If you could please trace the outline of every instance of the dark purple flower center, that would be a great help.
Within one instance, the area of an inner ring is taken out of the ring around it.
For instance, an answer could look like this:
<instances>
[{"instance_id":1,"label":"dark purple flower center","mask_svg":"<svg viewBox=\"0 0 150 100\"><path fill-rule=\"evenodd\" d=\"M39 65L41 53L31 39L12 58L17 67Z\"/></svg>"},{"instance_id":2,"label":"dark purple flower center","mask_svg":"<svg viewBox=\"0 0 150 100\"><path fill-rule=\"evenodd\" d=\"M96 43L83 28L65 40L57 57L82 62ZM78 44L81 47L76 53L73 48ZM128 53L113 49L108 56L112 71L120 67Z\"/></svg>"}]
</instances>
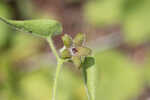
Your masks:
<instances>
[{"instance_id":1,"label":"dark purple flower center","mask_svg":"<svg viewBox=\"0 0 150 100\"><path fill-rule=\"evenodd\" d=\"M75 54L79 51L75 48L72 48L73 55L74 54Z\"/></svg>"}]
</instances>

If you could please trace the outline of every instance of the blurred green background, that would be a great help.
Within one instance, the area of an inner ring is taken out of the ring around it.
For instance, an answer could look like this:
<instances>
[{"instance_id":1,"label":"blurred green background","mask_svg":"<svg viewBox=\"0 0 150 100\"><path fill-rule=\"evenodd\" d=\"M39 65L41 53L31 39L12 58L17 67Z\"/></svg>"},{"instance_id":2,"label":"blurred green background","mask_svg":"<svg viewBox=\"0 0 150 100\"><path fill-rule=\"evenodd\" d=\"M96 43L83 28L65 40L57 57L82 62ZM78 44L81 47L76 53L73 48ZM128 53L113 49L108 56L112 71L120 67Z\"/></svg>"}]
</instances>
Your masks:
<instances>
[{"instance_id":1,"label":"blurred green background","mask_svg":"<svg viewBox=\"0 0 150 100\"><path fill-rule=\"evenodd\" d=\"M64 29L63 33L67 33L74 37L76 33L81 32L85 33L87 36L87 40L86 45L93 49L96 62L96 85L95 83L96 91L96 100L150 100L150 18L150 0L0 0L0 16L12 19L19 20L31 19L48 18L56 19L62 23ZM15 31L8 26L0 22L0 100L51 100L51 93L56 65L56 61L50 50L47 43L43 38L35 37L29 34ZM87 100L80 71L71 64L66 62L63 67L59 81L57 100ZM56 36L54 40L58 51L62 46L61 36Z\"/></svg>"}]
</instances>

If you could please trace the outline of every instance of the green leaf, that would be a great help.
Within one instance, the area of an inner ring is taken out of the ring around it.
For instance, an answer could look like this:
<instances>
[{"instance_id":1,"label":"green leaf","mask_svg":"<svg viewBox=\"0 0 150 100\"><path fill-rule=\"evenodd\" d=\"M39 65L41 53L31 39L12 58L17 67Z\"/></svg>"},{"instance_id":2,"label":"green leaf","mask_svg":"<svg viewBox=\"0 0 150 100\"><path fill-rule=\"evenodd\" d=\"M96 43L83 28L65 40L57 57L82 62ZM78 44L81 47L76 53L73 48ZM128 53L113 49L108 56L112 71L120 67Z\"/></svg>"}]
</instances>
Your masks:
<instances>
[{"instance_id":1,"label":"green leaf","mask_svg":"<svg viewBox=\"0 0 150 100\"><path fill-rule=\"evenodd\" d=\"M22 31L30 33L34 35L40 36L43 37L47 38L46 37L58 35L62 33L62 25L58 22L54 20L45 19L35 20L30 20L20 21L10 20L0 17L0 20L14 28L20 31Z\"/></svg>"},{"instance_id":2,"label":"green leaf","mask_svg":"<svg viewBox=\"0 0 150 100\"><path fill-rule=\"evenodd\" d=\"M95 64L95 60L94 57L85 57L84 64L83 62L83 67L87 68L86 69L93 66Z\"/></svg>"}]
</instances>

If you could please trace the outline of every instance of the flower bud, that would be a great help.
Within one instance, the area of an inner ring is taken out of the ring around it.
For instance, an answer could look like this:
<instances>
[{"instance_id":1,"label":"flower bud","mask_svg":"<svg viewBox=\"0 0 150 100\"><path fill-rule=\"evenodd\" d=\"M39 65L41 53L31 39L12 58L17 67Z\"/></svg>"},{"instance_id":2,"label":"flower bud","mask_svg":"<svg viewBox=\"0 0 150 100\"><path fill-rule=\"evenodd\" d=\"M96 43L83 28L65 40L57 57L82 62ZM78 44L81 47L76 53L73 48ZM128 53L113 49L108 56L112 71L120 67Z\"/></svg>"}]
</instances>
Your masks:
<instances>
[{"instance_id":1,"label":"flower bud","mask_svg":"<svg viewBox=\"0 0 150 100\"><path fill-rule=\"evenodd\" d=\"M63 42L66 48L67 46L67 48L71 47L72 43L72 39L69 35L65 34L62 38Z\"/></svg>"},{"instance_id":2,"label":"flower bud","mask_svg":"<svg viewBox=\"0 0 150 100\"><path fill-rule=\"evenodd\" d=\"M62 50L61 54L61 58L65 59L70 58L71 58L72 55L71 54L69 50L70 49L65 49L63 50Z\"/></svg>"},{"instance_id":3,"label":"flower bud","mask_svg":"<svg viewBox=\"0 0 150 100\"><path fill-rule=\"evenodd\" d=\"M81 66L81 60L80 56L73 56L72 59L74 65L78 68L82 67Z\"/></svg>"},{"instance_id":4,"label":"flower bud","mask_svg":"<svg viewBox=\"0 0 150 100\"><path fill-rule=\"evenodd\" d=\"M84 47L78 47L77 50L78 51L77 54L79 56L87 56L91 55L92 51L90 48Z\"/></svg>"},{"instance_id":5,"label":"flower bud","mask_svg":"<svg viewBox=\"0 0 150 100\"><path fill-rule=\"evenodd\" d=\"M74 41L75 46L82 46L85 40L85 35L83 33L79 33L75 36Z\"/></svg>"}]
</instances>

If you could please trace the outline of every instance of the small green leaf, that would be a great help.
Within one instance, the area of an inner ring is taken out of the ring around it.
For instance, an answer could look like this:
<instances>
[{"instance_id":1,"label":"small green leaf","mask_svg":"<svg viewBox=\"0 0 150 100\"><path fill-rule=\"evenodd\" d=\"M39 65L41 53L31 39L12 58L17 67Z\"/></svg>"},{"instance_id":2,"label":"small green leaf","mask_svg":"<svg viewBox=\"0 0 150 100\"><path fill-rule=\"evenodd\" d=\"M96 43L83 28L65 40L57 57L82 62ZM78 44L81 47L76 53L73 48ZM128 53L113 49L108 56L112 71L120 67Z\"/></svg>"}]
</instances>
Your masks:
<instances>
[{"instance_id":1,"label":"small green leaf","mask_svg":"<svg viewBox=\"0 0 150 100\"><path fill-rule=\"evenodd\" d=\"M80 56L73 56L72 59L74 65L78 68L82 67L81 66L81 60Z\"/></svg>"},{"instance_id":2,"label":"small green leaf","mask_svg":"<svg viewBox=\"0 0 150 100\"><path fill-rule=\"evenodd\" d=\"M85 41L85 34L81 33L79 33L75 36L74 41L75 46L82 46L84 41Z\"/></svg>"},{"instance_id":3,"label":"small green leaf","mask_svg":"<svg viewBox=\"0 0 150 100\"><path fill-rule=\"evenodd\" d=\"M61 58L65 59L70 58L71 58L72 55L71 54L69 50L68 49L64 49L61 53Z\"/></svg>"},{"instance_id":4,"label":"small green leaf","mask_svg":"<svg viewBox=\"0 0 150 100\"><path fill-rule=\"evenodd\" d=\"M20 31L20 30L23 31L30 33L34 35L40 36L42 37L46 37L58 35L62 33L62 27L60 23L54 20L45 19L35 20L30 20L20 21L10 20L0 17L0 20L14 28Z\"/></svg>"},{"instance_id":5,"label":"small green leaf","mask_svg":"<svg viewBox=\"0 0 150 100\"><path fill-rule=\"evenodd\" d=\"M64 44L67 48L71 47L72 43L72 39L69 35L65 34L62 38Z\"/></svg>"},{"instance_id":6,"label":"small green leaf","mask_svg":"<svg viewBox=\"0 0 150 100\"><path fill-rule=\"evenodd\" d=\"M78 50L77 55L82 56L87 56L91 55L92 51L90 48L84 47L78 47L77 50L77 52Z\"/></svg>"},{"instance_id":7,"label":"small green leaf","mask_svg":"<svg viewBox=\"0 0 150 100\"><path fill-rule=\"evenodd\" d=\"M95 64L95 60L94 57L85 57L84 64L83 62L83 67L87 68L86 69L94 65Z\"/></svg>"}]
</instances>

